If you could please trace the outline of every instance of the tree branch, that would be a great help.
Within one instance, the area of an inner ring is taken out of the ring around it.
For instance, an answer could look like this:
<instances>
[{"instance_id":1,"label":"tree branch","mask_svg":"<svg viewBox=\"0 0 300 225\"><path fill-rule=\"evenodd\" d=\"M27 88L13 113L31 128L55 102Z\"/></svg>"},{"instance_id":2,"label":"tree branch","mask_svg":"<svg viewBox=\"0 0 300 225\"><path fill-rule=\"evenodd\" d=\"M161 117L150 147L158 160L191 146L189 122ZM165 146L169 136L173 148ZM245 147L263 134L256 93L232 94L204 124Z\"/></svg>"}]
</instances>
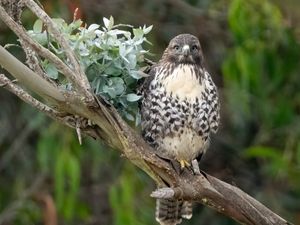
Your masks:
<instances>
[{"instance_id":1,"label":"tree branch","mask_svg":"<svg viewBox=\"0 0 300 225\"><path fill-rule=\"evenodd\" d=\"M185 174L180 181L182 184L177 187L171 188L162 188L152 192L151 197L158 198L169 199L174 198L188 200L192 200L203 204L225 215L230 215L231 218L242 224L253 224L268 225L272 224L281 225L288 225L292 224L288 222L272 212L272 211L250 196L242 191L238 188L228 184L203 172L197 176Z\"/></svg>"},{"instance_id":2,"label":"tree branch","mask_svg":"<svg viewBox=\"0 0 300 225\"><path fill-rule=\"evenodd\" d=\"M12 81L7 78L4 74L0 74L0 86L3 87L11 92L17 96L25 102L36 108L40 111L53 118L57 117L59 113L53 109L34 98L17 85Z\"/></svg>"},{"instance_id":3,"label":"tree branch","mask_svg":"<svg viewBox=\"0 0 300 225\"><path fill-rule=\"evenodd\" d=\"M0 5L0 17L7 26L25 43L30 47L39 55L47 59L53 63L57 68L59 70L65 75L70 82L74 84L75 87L80 87L76 78L76 73L71 69L61 60L54 54L50 51L44 47L34 41L28 34L24 28L13 20L6 12L4 8ZM0 59L1 57L1 52L0 54Z\"/></svg>"},{"instance_id":4,"label":"tree branch","mask_svg":"<svg viewBox=\"0 0 300 225\"><path fill-rule=\"evenodd\" d=\"M47 14L32 0L22 0L21 3L23 3L35 14L44 22L53 35L53 36L63 48L65 53L70 61L71 66L73 67L71 69L76 71L72 77L72 81L77 87L79 92L80 91L85 97L88 102L92 102L94 99L91 93L91 88L86 76L75 55L74 55L72 50L70 46L65 38L61 33L55 24Z\"/></svg>"},{"instance_id":5,"label":"tree branch","mask_svg":"<svg viewBox=\"0 0 300 225\"><path fill-rule=\"evenodd\" d=\"M18 24L14 24L12 19L0 5L0 18L5 21L12 30L27 43L30 45L37 55L40 55L53 62L73 83L77 84L74 92L62 91L51 83L31 70L0 46L0 63L10 74L18 79L18 81L47 100L47 98L52 99L51 104L58 106L54 111L52 107L39 102L10 81L5 75L0 75L0 81L2 85L25 101L53 118L78 130L80 134L83 133L98 139L124 154L131 162L140 168L153 178L160 187L167 187L152 194L152 196L162 198L174 198L197 201L243 224L256 225L284 225L291 224L239 189L202 172L198 175L194 175L191 171L186 170L181 175L177 174L170 164L156 155L154 151L145 142L120 116L114 107L106 104L100 99L95 98L92 93L88 93L90 90L88 85L81 78L86 76L82 73L83 69L75 70L70 72L70 68L61 61L48 50L34 42ZM30 0L24 0L25 4L48 25L49 30L55 37L57 31L52 25L51 19L39 8ZM59 36L58 41L63 45L74 68L79 66L75 56L68 46L63 37ZM81 101L88 96L93 96L89 101ZM83 92L82 88L88 88ZM71 118L70 122L65 118ZM69 115L65 117L59 115ZM87 122L92 120L92 124Z\"/></svg>"},{"instance_id":6,"label":"tree branch","mask_svg":"<svg viewBox=\"0 0 300 225\"><path fill-rule=\"evenodd\" d=\"M54 86L45 80L37 74L28 68L28 67L18 60L12 55L4 48L0 45L0 65L16 78L20 82L24 84L30 89L36 92L44 98L53 99L60 102L64 102L65 101L65 97L60 93L58 88ZM0 9L1 11L1 6Z\"/></svg>"}]
</instances>

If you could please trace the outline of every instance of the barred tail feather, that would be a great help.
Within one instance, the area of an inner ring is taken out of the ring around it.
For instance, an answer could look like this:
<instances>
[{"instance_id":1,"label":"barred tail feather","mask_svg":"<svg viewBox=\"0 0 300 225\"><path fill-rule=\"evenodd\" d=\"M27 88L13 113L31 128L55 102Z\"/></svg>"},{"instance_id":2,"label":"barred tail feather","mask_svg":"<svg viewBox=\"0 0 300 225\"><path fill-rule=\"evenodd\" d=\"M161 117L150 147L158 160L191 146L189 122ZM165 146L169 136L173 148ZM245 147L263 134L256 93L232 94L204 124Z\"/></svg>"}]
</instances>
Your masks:
<instances>
[{"instance_id":1,"label":"barred tail feather","mask_svg":"<svg viewBox=\"0 0 300 225\"><path fill-rule=\"evenodd\" d=\"M182 218L187 219L191 219L192 215L192 202L186 201L184 201L181 208L181 212L180 213Z\"/></svg>"},{"instance_id":2,"label":"barred tail feather","mask_svg":"<svg viewBox=\"0 0 300 225\"><path fill-rule=\"evenodd\" d=\"M181 223L183 217L185 219L190 219L192 216L192 203L190 202L180 200L166 199L157 199L156 204L156 219L160 224L161 225L176 225Z\"/></svg>"}]
</instances>

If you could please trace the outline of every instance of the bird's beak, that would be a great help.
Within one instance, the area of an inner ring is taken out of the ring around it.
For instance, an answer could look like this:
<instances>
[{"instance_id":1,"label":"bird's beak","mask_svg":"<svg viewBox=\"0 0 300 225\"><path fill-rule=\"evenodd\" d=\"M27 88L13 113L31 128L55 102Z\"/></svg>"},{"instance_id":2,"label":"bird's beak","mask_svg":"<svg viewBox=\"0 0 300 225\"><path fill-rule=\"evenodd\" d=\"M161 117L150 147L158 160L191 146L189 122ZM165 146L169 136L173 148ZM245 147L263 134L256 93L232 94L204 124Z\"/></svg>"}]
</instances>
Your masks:
<instances>
[{"instance_id":1,"label":"bird's beak","mask_svg":"<svg viewBox=\"0 0 300 225\"><path fill-rule=\"evenodd\" d=\"M188 56L190 53L190 47L188 45L184 45L182 49L183 54L184 56Z\"/></svg>"}]
</instances>

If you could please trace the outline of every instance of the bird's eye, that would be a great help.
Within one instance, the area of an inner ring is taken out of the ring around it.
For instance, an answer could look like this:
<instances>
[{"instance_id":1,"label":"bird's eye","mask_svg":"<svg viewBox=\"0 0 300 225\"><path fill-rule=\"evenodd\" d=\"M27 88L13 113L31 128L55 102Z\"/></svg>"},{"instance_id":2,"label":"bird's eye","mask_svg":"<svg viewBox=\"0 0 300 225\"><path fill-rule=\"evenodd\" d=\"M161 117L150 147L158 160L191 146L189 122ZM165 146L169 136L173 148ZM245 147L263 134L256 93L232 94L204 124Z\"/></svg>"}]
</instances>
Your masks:
<instances>
[{"instance_id":1,"label":"bird's eye","mask_svg":"<svg viewBox=\"0 0 300 225\"><path fill-rule=\"evenodd\" d=\"M178 50L179 50L179 46L178 45L174 45L173 48L173 49Z\"/></svg>"},{"instance_id":2,"label":"bird's eye","mask_svg":"<svg viewBox=\"0 0 300 225\"><path fill-rule=\"evenodd\" d=\"M192 48L193 51L198 50L198 46L197 45L193 45Z\"/></svg>"}]
</instances>

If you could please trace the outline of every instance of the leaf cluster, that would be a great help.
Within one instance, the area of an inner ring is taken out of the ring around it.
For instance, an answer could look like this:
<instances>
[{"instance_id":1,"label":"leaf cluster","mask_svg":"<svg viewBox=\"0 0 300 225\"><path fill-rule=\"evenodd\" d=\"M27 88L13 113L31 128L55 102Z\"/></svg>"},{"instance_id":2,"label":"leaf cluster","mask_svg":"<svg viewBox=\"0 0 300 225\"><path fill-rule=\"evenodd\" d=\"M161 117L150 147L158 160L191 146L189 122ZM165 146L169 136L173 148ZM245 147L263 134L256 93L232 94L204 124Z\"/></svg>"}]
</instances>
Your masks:
<instances>
[{"instance_id":1,"label":"leaf cluster","mask_svg":"<svg viewBox=\"0 0 300 225\"><path fill-rule=\"evenodd\" d=\"M142 97L135 93L138 80L145 76L140 70L143 66L145 54L150 53L142 47L146 43L150 43L145 37L151 30L153 26L134 28L133 26L124 24L114 24L114 20L111 16L110 19L103 18L104 27L97 24L86 25L80 20L75 20L69 24L62 19L53 19L56 25L67 40L72 49L75 53L85 71L91 85L96 95L100 95L116 107L123 117L131 121L139 122L138 106L137 102ZM43 24L41 20L37 20L34 25L32 30L28 31L32 38L44 46L46 46L58 57L68 64L68 60L63 49L55 40L51 33L43 29ZM50 78L58 81L58 83L67 89L72 89L72 86L52 63L45 59L41 59L41 65Z\"/></svg>"}]
</instances>

